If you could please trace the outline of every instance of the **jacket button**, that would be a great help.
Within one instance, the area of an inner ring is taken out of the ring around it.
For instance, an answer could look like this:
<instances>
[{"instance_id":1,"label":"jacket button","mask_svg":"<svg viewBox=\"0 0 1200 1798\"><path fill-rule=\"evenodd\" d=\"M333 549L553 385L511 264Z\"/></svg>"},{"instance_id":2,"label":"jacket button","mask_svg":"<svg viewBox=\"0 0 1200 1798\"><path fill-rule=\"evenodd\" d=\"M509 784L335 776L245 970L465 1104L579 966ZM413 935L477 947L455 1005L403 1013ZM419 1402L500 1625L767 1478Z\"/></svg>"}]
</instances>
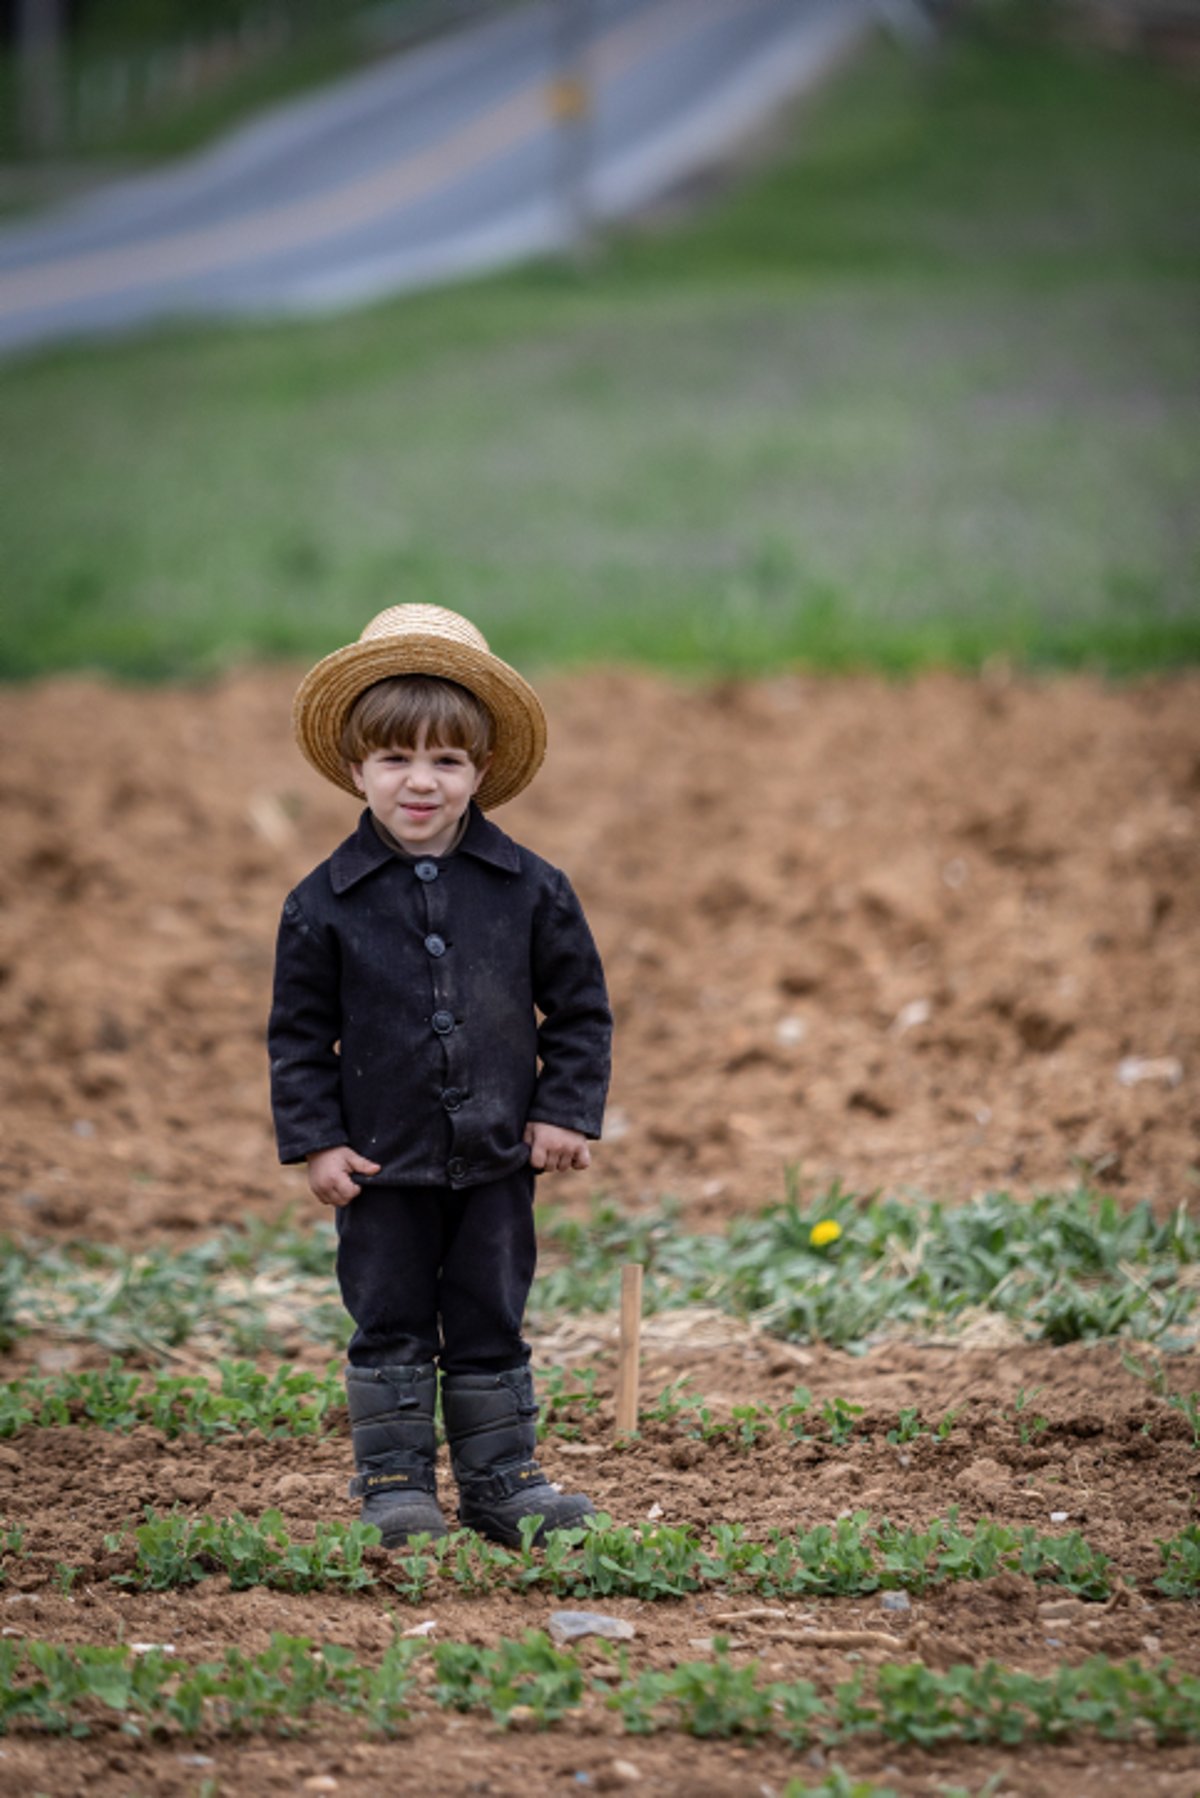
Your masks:
<instances>
[{"instance_id":1,"label":"jacket button","mask_svg":"<svg viewBox=\"0 0 1200 1798\"><path fill-rule=\"evenodd\" d=\"M439 1009L432 1015L431 1022L433 1030L440 1035L446 1035L452 1032L455 1027L454 1015L449 1011Z\"/></svg>"},{"instance_id":2,"label":"jacket button","mask_svg":"<svg viewBox=\"0 0 1200 1798\"><path fill-rule=\"evenodd\" d=\"M425 937L424 942L425 949L432 957L440 957L445 953L446 943L440 935L430 934Z\"/></svg>"},{"instance_id":3,"label":"jacket button","mask_svg":"<svg viewBox=\"0 0 1200 1798\"><path fill-rule=\"evenodd\" d=\"M467 1173L467 1162L461 1158L456 1157L449 1160L447 1164L447 1171L451 1179L460 1179Z\"/></svg>"},{"instance_id":4,"label":"jacket button","mask_svg":"<svg viewBox=\"0 0 1200 1798\"><path fill-rule=\"evenodd\" d=\"M438 865L435 861L427 859L421 859L414 864L414 873L419 880L428 883L436 880L439 875Z\"/></svg>"},{"instance_id":5,"label":"jacket button","mask_svg":"<svg viewBox=\"0 0 1200 1798\"><path fill-rule=\"evenodd\" d=\"M456 1112L463 1104L464 1094L460 1089L452 1087L442 1091L441 1098L444 1108L450 1112Z\"/></svg>"}]
</instances>

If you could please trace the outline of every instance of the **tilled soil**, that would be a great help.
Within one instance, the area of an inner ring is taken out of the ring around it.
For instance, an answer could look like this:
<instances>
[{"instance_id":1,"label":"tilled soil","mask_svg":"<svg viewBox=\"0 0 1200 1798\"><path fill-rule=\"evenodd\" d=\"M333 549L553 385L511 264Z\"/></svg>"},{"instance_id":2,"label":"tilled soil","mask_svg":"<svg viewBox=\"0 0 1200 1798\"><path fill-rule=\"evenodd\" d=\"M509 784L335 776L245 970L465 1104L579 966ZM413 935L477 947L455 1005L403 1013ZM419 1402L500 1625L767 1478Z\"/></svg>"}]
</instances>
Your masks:
<instances>
[{"instance_id":1,"label":"tilled soil","mask_svg":"<svg viewBox=\"0 0 1200 1798\"><path fill-rule=\"evenodd\" d=\"M592 1605L634 1624L630 1671L710 1657L713 1635L726 1636L734 1662L757 1661L764 1679L809 1679L826 1694L858 1666L919 1659L934 1669L993 1660L1043 1676L1097 1654L1200 1671L1200 1613L1155 1592L1159 1542L1194 1518L1198 1459L1187 1424L1128 1371L1115 1347L1014 1347L999 1361L994 1352L900 1345L861 1358L774 1344L731 1324L721 1345L647 1344L646 1396L685 1375L718 1413L749 1399L778 1408L802 1378L818 1397L836 1394L865 1407L848 1444L768 1436L748 1450L727 1439L704 1444L677 1422L648 1423L641 1438L615 1446L611 1403L577 1422L578 1438L548 1437L541 1457L551 1477L628 1522L651 1515L705 1532L722 1523L743 1523L749 1535L811 1527L857 1510L919 1527L955 1506L964 1529L983 1517L1048 1534L1078 1528L1126 1580L1105 1603L1087 1603L1013 1573L930 1589L897 1615L877 1597L783 1601L712 1594L650 1603L615 1597ZM128 1592L110 1578L128 1565L103 1539L139 1518L145 1504L218 1514L279 1508L293 1537L308 1538L320 1519L344 1515L349 1446L345 1418L320 1442L236 1437L208 1445L143 1427L124 1437L80 1427L28 1431L0 1449L2 1514L25 1524L27 1551L0 1606L9 1630L66 1642L169 1642L187 1660L216 1659L230 1643L258 1653L277 1630L334 1643L376 1658L399 1628L434 1619L436 1639L488 1644L546 1624L559 1601L540 1591L470 1599L442 1589L411 1606L392 1593L287 1595L259 1588L232 1592L224 1575L164 1594ZM534 1781L661 1793L762 1794L799 1775L819 1778L821 1754L793 1755L776 1745L735 1746L672 1737L626 1738L597 1698L548 1735L507 1737L479 1718L425 1711L390 1745L336 1718L299 1740L129 1742L110 1729L70 1746L15 1734L2 1747L0 1792L196 1793L204 1776L239 1794L303 1788L304 1778L411 1782L405 1789L519 1795ZM827 1758L907 1793L931 1793L949 1779L974 1789L1003 1773L1002 1791L1025 1794L1152 1792L1195 1798L1196 1750L1080 1741L1067 1745L926 1752L854 1742ZM942 1441L929 1430L903 1448L886 1440L901 1405L915 1405L931 1423L952 1408L955 1421ZM610 1391L615 1358L607 1345L591 1358ZM56 1588L61 1564L80 1569L69 1595ZM1037 1390L1037 1429L1019 1400ZM185 1757L200 1753L213 1763L202 1776ZM443 1501L453 1504L447 1466L441 1467ZM585 1664L600 1669L603 1655L584 1646Z\"/></svg>"},{"instance_id":2,"label":"tilled soil","mask_svg":"<svg viewBox=\"0 0 1200 1798\"><path fill-rule=\"evenodd\" d=\"M608 1140L572 1199L601 1188L626 1201L673 1192L707 1218L779 1197L787 1164L808 1180L962 1195L983 1186L1058 1187L1081 1177L1169 1207L1193 1195L1200 1150L1200 675L1112 688L1086 678L1043 682L996 675L983 681L933 675L908 684L792 679L697 689L646 676L602 673L547 682L552 754L537 782L497 820L573 875L606 957L619 1031ZM190 1229L307 1200L303 1176L274 1166L262 1042L275 925L284 891L354 827L355 804L310 772L289 739L290 674L251 672L204 690L129 691L70 678L5 694L1 722L3 835L0 1039L5 1116L0 1226L109 1236Z\"/></svg>"},{"instance_id":3,"label":"tilled soil","mask_svg":"<svg viewBox=\"0 0 1200 1798\"><path fill-rule=\"evenodd\" d=\"M911 683L793 679L700 689L618 672L546 682L552 749L544 774L498 821L572 873L605 954L619 1029L610 1131L592 1170L546 1193L581 1209L599 1191L628 1207L674 1193L689 1225L712 1225L781 1195L788 1166L809 1189L829 1181L962 1198L981 1188L1058 1189L1082 1179L1165 1210L1194 1200L1200 1147L1200 675L1113 688L1088 678L1040 682L996 670L981 680L931 675ZM293 673L248 671L206 689L134 692L79 678L6 693L3 706L0 1229L25 1237L90 1237L131 1244L309 1206L302 1174L274 1166L262 1042L275 920L284 891L354 825L354 805L307 771L287 733ZM852 1443L697 1444L664 1423L617 1450L607 1409L545 1450L550 1473L629 1522L660 1506L666 1522L805 1528L855 1509L918 1524L948 1511L1050 1530L1060 1511L1137 1584L1112 1604L1045 1609L1058 1595L1015 1576L937 1589L897 1618L869 1599L783 1604L784 1617L716 1625L739 1601L605 1602L637 1625L632 1667L696 1657L718 1626L772 1678L808 1677L825 1691L862 1657L1010 1663L1038 1673L1097 1652L1200 1669L1197 1609L1154 1594L1158 1542L1196 1517L1198 1459L1185 1421L1107 1346L881 1347L860 1358L774 1343L734 1327L647 1341L647 1391L688 1372L708 1404L786 1400L797 1382L865 1405ZM548 1597L441 1598L412 1614L392 1596L231 1592L221 1579L161 1595L130 1595L107 1578L102 1537L154 1506L255 1514L274 1504L301 1536L322 1516L348 1516L345 1423L331 1440L201 1442L73 1429L27 1431L0 1447L0 1519L24 1525L31 1555L0 1600L6 1628L55 1640L172 1642L189 1658L262 1647L277 1629L377 1652L400 1624L436 1615L439 1638L488 1642L547 1622ZM502 1735L483 1720L430 1713L393 1744L336 1721L298 1739L140 1743L107 1730L78 1743L15 1734L0 1744L0 1792L115 1794L335 1790L524 1793L531 1788L758 1794L822 1770L776 1746L620 1737L613 1716L594 1706L548 1735ZM831 1758L913 1795L1003 1775L1000 1791L1024 1794L1198 1793L1195 1751L1083 1742L933 1755L857 1742ZM959 1415L945 1442L887 1443L901 1405ZM810 1645L810 1629L895 1635L895 1647ZM581 1349L612 1390L611 1319ZM1036 1387L1047 1429L1023 1441L1015 1403ZM1191 1356L1168 1364L1172 1390L1200 1385ZM69 1595L55 1587L58 1563L82 1569ZM37 1364L43 1345L25 1342L9 1366Z\"/></svg>"}]
</instances>

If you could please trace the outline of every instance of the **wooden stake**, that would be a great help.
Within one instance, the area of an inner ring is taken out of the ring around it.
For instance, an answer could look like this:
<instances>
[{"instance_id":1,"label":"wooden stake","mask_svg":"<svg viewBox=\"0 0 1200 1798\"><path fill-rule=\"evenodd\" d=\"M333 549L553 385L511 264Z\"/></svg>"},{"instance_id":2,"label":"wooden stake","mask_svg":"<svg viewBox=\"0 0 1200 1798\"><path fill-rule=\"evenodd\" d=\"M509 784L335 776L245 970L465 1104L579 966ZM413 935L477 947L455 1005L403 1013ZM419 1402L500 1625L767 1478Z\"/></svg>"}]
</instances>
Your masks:
<instances>
[{"instance_id":1,"label":"wooden stake","mask_svg":"<svg viewBox=\"0 0 1200 1798\"><path fill-rule=\"evenodd\" d=\"M640 1264L625 1264L621 1271L621 1296L619 1354L616 1407L616 1427L618 1432L636 1432L638 1419L643 1268Z\"/></svg>"}]
</instances>

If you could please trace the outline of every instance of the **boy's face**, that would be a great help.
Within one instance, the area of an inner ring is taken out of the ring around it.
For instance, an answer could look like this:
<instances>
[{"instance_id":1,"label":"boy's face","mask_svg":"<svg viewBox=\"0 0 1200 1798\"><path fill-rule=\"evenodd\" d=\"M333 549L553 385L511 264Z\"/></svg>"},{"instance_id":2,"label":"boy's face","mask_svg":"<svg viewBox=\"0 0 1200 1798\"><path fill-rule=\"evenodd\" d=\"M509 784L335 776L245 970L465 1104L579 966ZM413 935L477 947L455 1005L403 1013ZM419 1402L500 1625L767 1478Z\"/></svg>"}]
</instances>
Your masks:
<instances>
[{"instance_id":1,"label":"boy's face","mask_svg":"<svg viewBox=\"0 0 1200 1798\"><path fill-rule=\"evenodd\" d=\"M349 764L352 777L374 816L411 852L439 856L453 843L460 821L487 771L488 761L476 767L465 749L428 743L428 726L422 725L415 746L373 749L363 761Z\"/></svg>"}]
</instances>

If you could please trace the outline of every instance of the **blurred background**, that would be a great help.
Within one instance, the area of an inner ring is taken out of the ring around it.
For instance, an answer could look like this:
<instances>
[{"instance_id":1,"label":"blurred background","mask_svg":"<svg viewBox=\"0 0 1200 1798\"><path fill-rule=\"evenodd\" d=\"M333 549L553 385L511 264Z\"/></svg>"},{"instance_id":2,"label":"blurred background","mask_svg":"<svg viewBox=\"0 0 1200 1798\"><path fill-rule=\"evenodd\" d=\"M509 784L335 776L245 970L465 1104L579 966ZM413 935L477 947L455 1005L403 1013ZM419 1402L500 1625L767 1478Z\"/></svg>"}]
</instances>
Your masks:
<instances>
[{"instance_id":1,"label":"blurred background","mask_svg":"<svg viewBox=\"0 0 1200 1798\"><path fill-rule=\"evenodd\" d=\"M391 0L387 6L288 0L6 0L0 122L1 673L12 678L80 665L138 677L207 673L257 655L308 657L353 634L380 604L428 598L474 613L514 660L540 665L626 657L687 670L979 664L989 657L1134 670L1191 659L1200 647L1196 488L1199 7L1184 0L977 0L977 4L779 0Z\"/></svg>"}]
</instances>

